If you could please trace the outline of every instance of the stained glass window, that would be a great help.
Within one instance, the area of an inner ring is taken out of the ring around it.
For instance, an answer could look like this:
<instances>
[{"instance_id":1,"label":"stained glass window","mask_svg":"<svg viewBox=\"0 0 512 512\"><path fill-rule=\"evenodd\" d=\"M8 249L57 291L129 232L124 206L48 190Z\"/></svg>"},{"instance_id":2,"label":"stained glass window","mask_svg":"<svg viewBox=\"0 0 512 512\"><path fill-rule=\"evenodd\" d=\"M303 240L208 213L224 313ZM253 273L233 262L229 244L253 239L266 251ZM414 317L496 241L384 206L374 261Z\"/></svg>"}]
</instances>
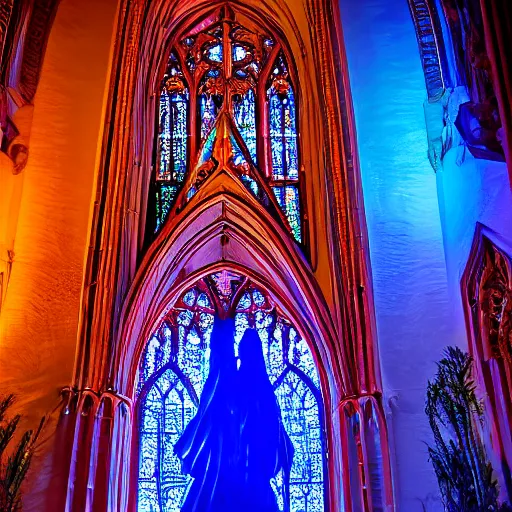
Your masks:
<instances>
[{"instance_id":1,"label":"stained glass window","mask_svg":"<svg viewBox=\"0 0 512 512\"><path fill-rule=\"evenodd\" d=\"M156 201L156 212L157 216L156 229L158 231L167 216L184 181L187 170L188 122L189 91L186 86L179 62L176 54L172 53L170 57L167 72L164 77L159 106L159 165L157 174Z\"/></svg>"},{"instance_id":2,"label":"stained glass window","mask_svg":"<svg viewBox=\"0 0 512 512\"><path fill-rule=\"evenodd\" d=\"M299 191L296 185L274 185L273 190L279 204L286 215L294 236L297 241L301 241L301 224Z\"/></svg>"},{"instance_id":3,"label":"stained glass window","mask_svg":"<svg viewBox=\"0 0 512 512\"><path fill-rule=\"evenodd\" d=\"M234 103L234 116L236 123L236 125L246 145L254 164L257 163L256 129L255 100L254 91L251 89L243 96L238 98Z\"/></svg>"},{"instance_id":4,"label":"stained glass window","mask_svg":"<svg viewBox=\"0 0 512 512\"><path fill-rule=\"evenodd\" d=\"M220 71L214 67L208 72L200 89L199 103L200 133L201 142L207 137L213 128L223 101L222 95L214 93L219 92L214 89L216 81L220 78Z\"/></svg>"},{"instance_id":5,"label":"stained glass window","mask_svg":"<svg viewBox=\"0 0 512 512\"><path fill-rule=\"evenodd\" d=\"M260 336L268 375L279 405L284 426L294 446L293 463L288 485L280 472L271 482L279 508L282 512L325 512L325 456L323 418L323 407L318 374L310 348L297 331L279 312L269 297L243 277L225 270L207 277L183 295L148 342L143 355L139 372L138 395L139 427L138 512L179 512L191 485L190 477L182 473L179 459L174 454L173 447L196 412L200 396L209 371L209 340L215 314L222 311L235 317L235 355L242 336L248 327L256 328ZM289 509L286 503L289 494Z\"/></svg>"},{"instance_id":6,"label":"stained glass window","mask_svg":"<svg viewBox=\"0 0 512 512\"><path fill-rule=\"evenodd\" d=\"M164 85L160 101L160 128L158 142L156 228L157 232L172 208L188 173L195 172L205 174L197 165L205 165L203 155L198 154L207 140L213 145L211 138L222 112L227 112L232 122L232 130L239 132L235 139L243 141L244 149L237 143L232 145L233 157L221 165L232 165L244 184L262 201L262 189L274 188L271 212L282 221L283 217L274 213L280 208L288 222L286 227L298 243L302 242L303 230L299 181L299 154L297 124L296 98L288 61L282 46L264 27L259 27L247 18L245 26L234 20L240 17L221 7L218 12L175 41L164 80ZM191 189L185 192L186 200L190 200L197 190L196 179ZM268 195L266 191L265 207L269 206ZM209 168L216 168L219 164L216 160ZM225 136L218 131L216 136Z\"/></svg>"},{"instance_id":7,"label":"stained glass window","mask_svg":"<svg viewBox=\"0 0 512 512\"><path fill-rule=\"evenodd\" d=\"M302 235L299 191L297 185L299 177L295 98L284 56L280 54L274 65L270 81L270 86L267 91L268 100L270 131L270 146L274 192L279 203L288 220L295 239L300 242Z\"/></svg>"},{"instance_id":8,"label":"stained glass window","mask_svg":"<svg viewBox=\"0 0 512 512\"><path fill-rule=\"evenodd\" d=\"M291 179L298 180L298 158L296 124L295 97L289 79L289 75L283 55L280 55L273 68L271 79L271 86L268 91L269 101L270 132L272 161L272 172L274 180Z\"/></svg>"}]
</instances>

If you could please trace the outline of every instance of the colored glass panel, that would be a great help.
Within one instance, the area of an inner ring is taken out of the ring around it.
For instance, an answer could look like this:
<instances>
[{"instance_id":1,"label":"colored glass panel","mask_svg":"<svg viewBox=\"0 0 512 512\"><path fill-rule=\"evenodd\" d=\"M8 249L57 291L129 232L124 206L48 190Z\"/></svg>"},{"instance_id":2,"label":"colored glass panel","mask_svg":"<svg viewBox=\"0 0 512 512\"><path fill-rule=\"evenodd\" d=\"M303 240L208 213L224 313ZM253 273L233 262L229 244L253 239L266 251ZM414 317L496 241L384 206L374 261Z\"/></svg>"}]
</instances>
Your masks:
<instances>
[{"instance_id":1,"label":"colored glass panel","mask_svg":"<svg viewBox=\"0 0 512 512\"><path fill-rule=\"evenodd\" d=\"M196 411L196 407L189 394L184 384L172 370L166 370L158 379L141 402L142 419L140 439L138 506L138 511L162 511L179 512L181 503L191 482L191 478L180 473L180 461L173 454L172 447ZM175 478L154 478L155 474L167 475L171 473Z\"/></svg>"},{"instance_id":2,"label":"colored glass panel","mask_svg":"<svg viewBox=\"0 0 512 512\"><path fill-rule=\"evenodd\" d=\"M284 377L275 390L279 405L281 409L284 425L292 441L295 450L290 478L290 500L293 505L292 510L303 511L324 511L324 495L323 472L324 468L322 431L321 427L318 400L313 390L300 375L291 370ZM282 480L277 478L274 485L276 489L282 488Z\"/></svg>"},{"instance_id":3,"label":"colored glass panel","mask_svg":"<svg viewBox=\"0 0 512 512\"><path fill-rule=\"evenodd\" d=\"M183 296L178 307L166 316L174 319L172 327L166 320L147 344L140 366L138 389L140 444L138 478L138 512L179 512L190 488L191 478L181 472L181 463L174 454L173 447L188 423L194 416L209 369L209 341L213 320L211 300L205 293L194 287ZM294 512L325 512L325 468L322 401L317 370L310 348L287 321L276 314L267 297L255 288L249 288L237 302L235 317L235 354L242 335L250 325L255 325L261 340L267 371L280 407L283 423L295 449L289 484L285 484L284 476L280 473L271 482L280 510ZM230 273L211 276L223 297L230 297L244 279ZM285 504L285 495L291 496L289 509Z\"/></svg>"},{"instance_id":4,"label":"colored glass panel","mask_svg":"<svg viewBox=\"0 0 512 512\"><path fill-rule=\"evenodd\" d=\"M166 74L165 73L159 104L158 167L156 174L156 215L155 232L161 228L172 207L185 178L187 172L188 152L188 128L189 106L189 92L185 83L178 59L175 54L171 53Z\"/></svg>"},{"instance_id":5,"label":"colored glass panel","mask_svg":"<svg viewBox=\"0 0 512 512\"><path fill-rule=\"evenodd\" d=\"M160 99L160 133L159 137L160 147L160 162L158 176L158 180L165 180L182 183L187 169L187 143L188 133L187 129L188 111L188 92L176 93L170 94L163 90Z\"/></svg>"},{"instance_id":6,"label":"colored glass panel","mask_svg":"<svg viewBox=\"0 0 512 512\"><path fill-rule=\"evenodd\" d=\"M233 157L231 161L246 186L267 208L269 197L262 191L254 172L260 172L252 167L262 161L264 155L258 155L257 137L265 134L257 134L256 114L257 102L265 103L265 98L256 98L255 91L259 89L259 80L265 80L268 136L263 139L270 158L270 177L263 177L274 190L280 206L288 219L295 239L301 241L301 226L298 183L299 179L299 158L295 96L284 53L280 51L272 64L270 76L259 76L278 43L266 33L253 31L220 17L212 23L196 27L179 42L180 50L171 53L163 82L164 86L160 101L160 122L157 182L167 182L170 186L157 188L157 231L161 227L173 204L187 173L188 162L192 161L211 169L211 158L215 135L215 122L227 97L232 108L229 113L244 144L236 137L232 137ZM200 136L200 155L188 155L189 93L197 95L197 119L192 127L192 136ZM200 81L192 92L188 90L182 66ZM199 182L195 182L186 193L187 201L195 195Z\"/></svg>"},{"instance_id":7,"label":"colored glass panel","mask_svg":"<svg viewBox=\"0 0 512 512\"><path fill-rule=\"evenodd\" d=\"M295 99L291 85L285 94L280 94L273 86L269 91L269 105L270 137L272 164L272 176L274 180L281 180L285 179L298 180L298 155L296 125L296 116Z\"/></svg>"},{"instance_id":8,"label":"colored glass panel","mask_svg":"<svg viewBox=\"0 0 512 512\"><path fill-rule=\"evenodd\" d=\"M253 179L246 175L241 175L241 179L243 183L249 191L251 191L258 199L259 195L259 188L257 182Z\"/></svg>"},{"instance_id":9,"label":"colored glass panel","mask_svg":"<svg viewBox=\"0 0 512 512\"><path fill-rule=\"evenodd\" d=\"M210 47L207 52L208 57L211 61L219 63L222 62L223 58L223 48L222 44L217 44L217 45Z\"/></svg>"},{"instance_id":10,"label":"colored glass panel","mask_svg":"<svg viewBox=\"0 0 512 512\"><path fill-rule=\"evenodd\" d=\"M200 108L201 130L201 140L205 139L211 131L214 125L219 109L214 100L212 96L207 94L201 94L200 97Z\"/></svg>"},{"instance_id":11,"label":"colored glass panel","mask_svg":"<svg viewBox=\"0 0 512 512\"><path fill-rule=\"evenodd\" d=\"M232 149L232 158L233 164L237 167L242 168L248 170L249 166L247 160L244 155L238 143L233 135L230 136L230 141Z\"/></svg>"},{"instance_id":12,"label":"colored glass panel","mask_svg":"<svg viewBox=\"0 0 512 512\"><path fill-rule=\"evenodd\" d=\"M246 145L254 164L257 163L256 130L255 97L254 92L251 88L239 101L234 103L234 116L236 125Z\"/></svg>"},{"instance_id":13,"label":"colored glass panel","mask_svg":"<svg viewBox=\"0 0 512 512\"><path fill-rule=\"evenodd\" d=\"M160 158L159 167L157 178L160 180L169 180L171 176L171 167L170 163L171 159L171 138L170 103L169 98L165 91L162 91L160 98L160 122L159 145Z\"/></svg>"},{"instance_id":14,"label":"colored glass panel","mask_svg":"<svg viewBox=\"0 0 512 512\"><path fill-rule=\"evenodd\" d=\"M250 191L254 194L256 198L259 198L259 187L256 181L249 175L250 171L250 167L243 153L234 136L231 136L230 141L232 146L233 154L232 160L234 165L240 173L240 178L242 182L246 187Z\"/></svg>"},{"instance_id":15,"label":"colored glass panel","mask_svg":"<svg viewBox=\"0 0 512 512\"><path fill-rule=\"evenodd\" d=\"M209 133L201 149L201 153L200 153L198 161L198 165L202 165L206 163L212 156L215 139L216 133L216 128L213 128Z\"/></svg>"},{"instance_id":16,"label":"colored glass panel","mask_svg":"<svg viewBox=\"0 0 512 512\"><path fill-rule=\"evenodd\" d=\"M233 59L236 63L237 62L244 60L247 56L247 51L243 46L239 45L234 45L233 48Z\"/></svg>"},{"instance_id":17,"label":"colored glass panel","mask_svg":"<svg viewBox=\"0 0 512 512\"><path fill-rule=\"evenodd\" d=\"M179 190L177 185L172 185L164 181L156 183L157 192L156 193L156 221L155 232L160 230L168 215L177 196L178 190Z\"/></svg>"},{"instance_id":18,"label":"colored glass panel","mask_svg":"<svg viewBox=\"0 0 512 512\"><path fill-rule=\"evenodd\" d=\"M280 206L287 218L291 228L294 237L299 243L301 240L301 223L300 200L298 188L296 185L286 185L284 186L274 186L273 191Z\"/></svg>"}]
</instances>

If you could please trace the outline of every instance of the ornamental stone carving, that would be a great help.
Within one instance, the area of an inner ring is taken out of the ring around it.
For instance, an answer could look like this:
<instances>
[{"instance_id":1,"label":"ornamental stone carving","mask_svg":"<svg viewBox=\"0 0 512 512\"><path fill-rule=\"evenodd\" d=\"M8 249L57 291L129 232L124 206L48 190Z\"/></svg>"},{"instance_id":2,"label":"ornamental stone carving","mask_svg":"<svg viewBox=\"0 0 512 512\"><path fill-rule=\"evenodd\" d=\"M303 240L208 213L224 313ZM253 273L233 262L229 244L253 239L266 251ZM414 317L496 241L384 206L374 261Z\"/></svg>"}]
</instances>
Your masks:
<instances>
[{"instance_id":1,"label":"ornamental stone carving","mask_svg":"<svg viewBox=\"0 0 512 512\"><path fill-rule=\"evenodd\" d=\"M512 290L510 284L509 269L505 257L494 247L489 247L485 267L483 272L484 278L481 294L480 304L484 319L485 333L490 354L493 358L502 359L512 363Z\"/></svg>"},{"instance_id":2,"label":"ornamental stone carving","mask_svg":"<svg viewBox=\"0 0 512 512\"><path fill-rule=\"evenodd\" d=\"M429 157L434 169L438 169L446 152L453 146L453 138L447 135L456 128L462 138L464 144L475 158L499 161L505 161L504 150L502 145L503 133L494 86L492 80L491 65L486 46L482 14L479 0L441 0L440 6L433 0L409 0L411 14L415 25L428 96L425 106L429 144ZM459 89L464 89L464 96L457 92L457 114L453 120L447 114L448 96ZM442 106L444 114L439 114L438 103ZM447 57L448 53L452 53L452 60ZM454 62L453 69L451 69L450 62Z\"/></svg>"}]
</instances>

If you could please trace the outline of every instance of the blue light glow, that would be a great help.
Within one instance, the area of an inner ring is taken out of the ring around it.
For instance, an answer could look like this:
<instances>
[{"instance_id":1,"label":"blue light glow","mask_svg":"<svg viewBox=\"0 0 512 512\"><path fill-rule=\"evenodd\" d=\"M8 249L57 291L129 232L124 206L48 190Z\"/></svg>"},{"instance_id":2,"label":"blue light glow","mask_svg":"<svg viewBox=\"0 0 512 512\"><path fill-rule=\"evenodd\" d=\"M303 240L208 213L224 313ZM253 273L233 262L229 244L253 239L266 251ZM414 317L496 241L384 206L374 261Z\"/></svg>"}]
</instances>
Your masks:
<instances>
[{"instance_id":1,"label":"blue light glow","mask_svg":"<svg viewBox=\"0 0 512 512\"><path fill-rule=\"evenodd\" d=\"M174 326L165 321L148 343L143 356L139 374L138 397L140 448L138 479L138 512L179 512L191 484L191 478L182 473L180 461L174 454L173 447L190 420L194 417L209 370L209 342L214 316L208 312L212 307L210 297L194 287L184 295L181 308L170 315L176 319ZM241 339L254 314L255 325L261 340L268 375L280 407L283 423L295 449L289 482L290 506L289 512L324 512L324 478L325 470L322 402L317 371L309 346L301 339L296 330L280 318L276 324L274 314L266 308L268 301L258 289L250 289L239 299L235 321L235 355ZM284 477L280 472L271 482L280 510L286 511Z\"/></svg>"}]
</instances>

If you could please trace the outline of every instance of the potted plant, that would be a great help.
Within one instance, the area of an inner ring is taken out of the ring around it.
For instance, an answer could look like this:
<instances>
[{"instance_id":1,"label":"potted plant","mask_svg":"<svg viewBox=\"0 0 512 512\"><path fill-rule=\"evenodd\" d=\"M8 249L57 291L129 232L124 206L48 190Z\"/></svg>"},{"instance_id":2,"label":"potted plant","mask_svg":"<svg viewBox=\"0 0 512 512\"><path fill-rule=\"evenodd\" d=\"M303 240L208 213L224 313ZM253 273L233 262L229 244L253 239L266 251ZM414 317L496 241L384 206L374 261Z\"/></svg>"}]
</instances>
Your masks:
<instances>
[{"instance_id":1,"label":"potted plant","mask_svg":"<svg viewBox=\"0 0 512 512\"><path fill-rule=\"evenodd\" d=\"M447 347L444 356L437 364L437 372L434 380L428 383L425 409L433 433L434 443L428 450L438 481L442 498L446 512L512 511L511 505L498 503L499 490L497 482L493 475L493 468L487 458L483 444L479 434L478 423L483 421L483 407L475 392L476 386L472 376L472 359L470 355L455 347Z\"/></svg>"},{"instance_id":2,"label":"potted plant","mask_svg":"<svg viewBox=\"0 0 512 512\"><path fill-rule=\"evenodd\" d=\"M14 437L21 417L17 415L9 419L6 418L6 413L12 405L14 401L14 396L10 395L4 398L0 398L0 512L13 512L21 510L21 485L29 469L36 443L44 423L44 417L41 421L39 427L36 431L30 430L23 433L17 444L12 448L10 444Z\"/></svg>"}]
</instances>

